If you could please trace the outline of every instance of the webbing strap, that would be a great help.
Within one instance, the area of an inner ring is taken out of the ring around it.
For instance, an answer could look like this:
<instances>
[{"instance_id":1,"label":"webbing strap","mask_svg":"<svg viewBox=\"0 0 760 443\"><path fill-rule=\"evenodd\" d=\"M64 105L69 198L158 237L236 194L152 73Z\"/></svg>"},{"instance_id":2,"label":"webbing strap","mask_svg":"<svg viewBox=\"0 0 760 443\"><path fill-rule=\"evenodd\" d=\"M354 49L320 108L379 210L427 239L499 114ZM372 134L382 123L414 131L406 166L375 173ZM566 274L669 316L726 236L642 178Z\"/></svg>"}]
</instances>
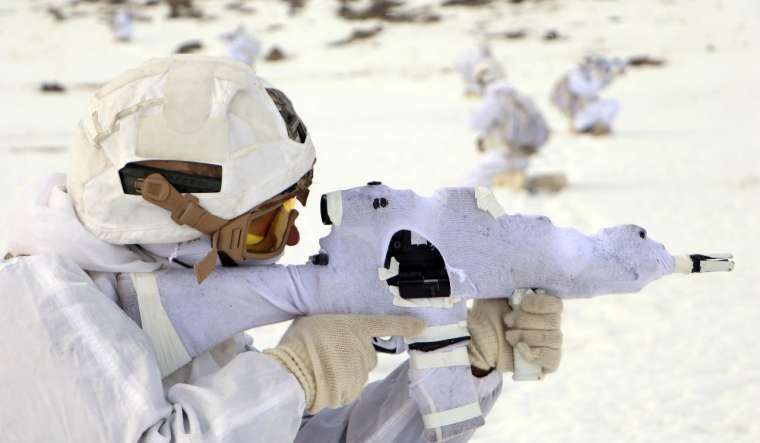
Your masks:
<instances>
[{"instance_id":1,"label":"webbing strap","mask_svg":"<svg viewBox=\"0 0 760 443\"><path fill-rule=\"evenodd\" d=\"M152 343L158 362L162 377L167 376L191 361L191 358L181 341L162 305L160 299L159 291L155 275L151 273L130 273L132 282L136 292L142 327Z\"/></svg>"},{"instance_id":2,"label":"webbing strap","mask_svg":"<svg viewBox=\"0 0 760 443\"><path fill-rule=\"evenodd\" d=\"M410 353L410 365L412 369L427 369L457 366L470 366L470 361L466 346L462 346L449 351L415 352Z\"/></svg>"},{"instance_id":3,"label":"webbing strap","mask_svg":"<svg viewBox=\"0 0 760 443\"><path fill-rule=\"evenodd\" d=\"M467 420L481 416L482 414L480 406L478 402L474 402L464 406L428 414L422 416L423 422L427 429L431 429L446 426L451 424L463 422Z\"/></svg>"},{"instance_id":4,"label":"webbing strap","mask_svg":"<svg viewBox=\"0 0 760 443\"><path fill-rule=\"evenodd\" d=\"M180 194L168 181L164 176L158 173L149 174L145 179L136 181L136 188L142 195L144 199L153 204L169 211L173 220L179 225L187 225L207 235L211 235L227 224L228 220L215 216L199 205L198 198L190 194Z\"/></svg>"},{"instance_id":5,"label":"webbing strap","mask_svg":"<svg viewBox=\"0 0 760 443\"><path fill-rule=\"evenodd\" d=\"M462 321L457 323L426 327L421 334L415 337L404 338L407 344L419 342L434 342L448 339L461 337L470 335L468 328L467 330L466 322Z\"/></svg>"}]
</instances>

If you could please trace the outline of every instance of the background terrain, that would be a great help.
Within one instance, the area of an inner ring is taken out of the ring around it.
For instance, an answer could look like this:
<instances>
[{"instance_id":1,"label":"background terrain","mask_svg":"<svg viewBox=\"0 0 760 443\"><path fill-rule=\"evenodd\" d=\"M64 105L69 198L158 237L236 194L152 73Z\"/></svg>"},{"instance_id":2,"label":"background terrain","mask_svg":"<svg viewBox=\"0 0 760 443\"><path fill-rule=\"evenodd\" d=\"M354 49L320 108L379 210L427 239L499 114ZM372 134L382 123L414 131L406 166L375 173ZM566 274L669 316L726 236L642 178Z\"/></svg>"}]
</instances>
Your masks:
<instances>
[{"instance_id":1,"label":"background terrain","mask_svg":"<svg viewBox=\"0 0 760 443\"><path fill-rule=\"evenodd\" d=\"M115 43L107 20L116 7L100 2L58 7L67 19L58 21L48 11L49 1L3 0L0 4L0 189L0 215L11 209L12 197L30 176L66 170L66 149L85 103L98 85L151 57L165 56L187 40L201 40L204 54L224 55L220 35L244 23L268 49L278 45L288 55L284 61L257 63L258 73L288 93L312 134L319 153L313 195L378 179L395 188L412 188L423 194L460 183L478 159L467 117L477 100L463 97L463 85L451 67L456 55L473 46L478 33L526 32L522 39L491 38L492 47L516 87L534 98L554 128L552 139L532 167L534 171L565 170L571 186L556 196L533 196L497 189L495 193L509 213L542 213L561 226L574 226L588 234L609 225L635 222L675 253L734 252L738 264L735 273L667 278L637 294L568 302L564 318L565 352L560 370L544 382L519 384L506 379L503 396L474 440L481 442L760 442L760 147L756 136L760 123L760 4L755 0L528 1L516 4L501 1L478 7L442 7L439 1L407 1L407 8L427 7L441 19L433 23L390 23L386 20L348 21L336 15L337 2L314 0L291 16L287 2L258 0L240 3L249 13L228 7L233 1L196 1L208 18L166 20L167 6L133 7L138 18L132 43ZM612 137L590 138L569 134L565 119L549 105L551 84L588 53L624 56L647 54L667 60L663 68L631 69L605 93L620 100L623 108ZM317 239L325 234L314 199L300 219L302 242L285 255L288 262L301 262L317 249ZM285 324L250 332L260 347L274 346ZM372 38L333 48L328 43L379 25L384 29ZM38 89L42 81L58 81L68 89L64 94L42 94ZM375 379L392 369L403 357L382 357ZM543 40L550 29L565 38Z\"/></svg>"}]
</instances>

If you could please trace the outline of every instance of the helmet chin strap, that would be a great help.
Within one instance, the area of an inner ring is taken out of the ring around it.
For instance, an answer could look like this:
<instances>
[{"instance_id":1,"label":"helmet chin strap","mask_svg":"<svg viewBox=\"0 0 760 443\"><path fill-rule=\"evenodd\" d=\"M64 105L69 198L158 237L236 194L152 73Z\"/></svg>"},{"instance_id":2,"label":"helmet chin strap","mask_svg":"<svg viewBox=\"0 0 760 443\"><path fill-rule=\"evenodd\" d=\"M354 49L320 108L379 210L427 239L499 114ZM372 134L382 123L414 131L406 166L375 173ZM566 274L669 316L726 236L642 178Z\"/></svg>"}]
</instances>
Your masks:
<instances>
[{"instance_id":1,"label":"helmet chin strap","mask_svg":"<svg viewBox=\"0 0 760 443\"><path fill-rule=\"evenodd\" d=\"M158 173L149 174L146 178L135 181L135 189L142 195L143 199L170 212L172 220L179 225L187 225L207 235L212 237L212 248L203 259L193 266L197 282L201 283L213 270L216 265L218 251L213 240L216 233L229 222L210 213L198 203L198 198L190 194L180 194L164 176Z\"/></svg>"},{"instance_id":2,"label":"helmet chin strap","mask_svg":"<svg viewBox=\"0 0 760 443\"><path fill-rule=\"evenodd\" d=\"M311 171L300 179L290 191L279 195L230 220L224 219L213 215L200 205L197 197L190 194L181 194L161 173L154 173L135 182L135 188L146 201L170 212L172 220L179 225L187 225L211 237L211 249L204 258L193 266L197 282L201 283L215 268L220 252L237 262L253 259L265 260L277 256L282 253L298 213L296 210L290 211L284 238L269 251L252 253L247 251L246 238L249 222L279 208L286 200L295 197L305 204L312 178Z\"/></svg>"}]
</instances>

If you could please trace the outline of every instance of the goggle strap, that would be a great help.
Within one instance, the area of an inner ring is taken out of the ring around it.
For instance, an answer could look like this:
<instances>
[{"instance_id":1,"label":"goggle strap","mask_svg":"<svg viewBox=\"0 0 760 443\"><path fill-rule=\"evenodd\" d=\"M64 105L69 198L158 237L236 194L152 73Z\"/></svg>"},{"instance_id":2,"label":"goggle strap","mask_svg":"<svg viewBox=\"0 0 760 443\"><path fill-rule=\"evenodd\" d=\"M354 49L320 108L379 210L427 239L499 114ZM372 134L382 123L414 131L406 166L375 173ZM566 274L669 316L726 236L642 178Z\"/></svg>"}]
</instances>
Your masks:
<instances>
[{"instance_id":1,"label":"goggle strap","mask_svg":"<svg viewBox=\"0 0 760 443\"><path fill-rule=\"evenodd\" d=\"M308 199L309 193L308 185L309 186L310 185L310 181L309 180L309 184L305 185L308 186L300 192L299 193L296 197L296 198L304 207L306 204Z\"/></svg>"},{"instance_id":2,"label":"goggle strap","mask_svg":"<svg viewBox=\"0 0 760 443\"><path fill-rule=\"evenodd\" d=\"M186 225L212 237L212 248L204 258L193 266L197 282L201 283L215 268L220 250L235 259L242 260L246 258L244 229L250 221L274 209L289 199L295 197L304 205L309 193L309 187L312 181L313 171L309 172L297 182L294 190L262 204L234 219L228 220L215 216L200 206L198 198L191 194L182 194L164 177L159 173L151 174L144 178L136 180L135 189L142 195L143 199L170 212L172 220L179 225ZM284 248L287 237L299 212L293 211L290 216L289 223L283 240L277 249L266 253L252 254L263 258L268 258L278 255Z\"/></svg>"},{"instance_id":3,"label":"goggle strap","mask_svg":"<svg viewBox=\"0 0 760 443\"><path fill-rule=\"evenodd\" d=\"M191 194L181 194L176 189L161 173L153 173L142 179L138 179L135 184L136 190L142 195L143 199L170 212L172 220L179 225L187 225L205 234L210 235L222 228L228 221L210 213L198 204L198 198Z\"/></svg>"},{"instance_id":4,"label":"goggle strap","mask_svg":"<svg viewBox=\"0 0 760 443\"><path fill-rule=\"evenodd\" d=\"M193 267L194 273L198 284L202 283L214 270L216 266L218 256L218 252L216 248L212 248L202 260L196 263Z\"/></svg>"}]
</instances>

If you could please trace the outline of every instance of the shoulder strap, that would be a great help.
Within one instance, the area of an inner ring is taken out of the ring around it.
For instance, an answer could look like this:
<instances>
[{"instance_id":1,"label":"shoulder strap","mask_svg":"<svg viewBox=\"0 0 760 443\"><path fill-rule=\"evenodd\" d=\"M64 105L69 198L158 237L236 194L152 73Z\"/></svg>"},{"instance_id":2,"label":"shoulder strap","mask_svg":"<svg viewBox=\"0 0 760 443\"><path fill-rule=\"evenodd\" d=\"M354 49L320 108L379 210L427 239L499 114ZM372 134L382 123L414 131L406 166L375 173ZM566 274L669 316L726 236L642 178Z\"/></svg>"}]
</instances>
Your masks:
<instances>
[{"instance_id":1,"label":"shoulder strap","mask_svg":"<svg viewBox=\"0 0 760 443\"><path fill-rule=\"evenodd\" d=\"M192 360L176 332L161 303L155 273L131 273L130 275L136 292L142 327L152 343L156 354L161 372L162 378L172 373Z\"/></svg>"}]
</instances>

